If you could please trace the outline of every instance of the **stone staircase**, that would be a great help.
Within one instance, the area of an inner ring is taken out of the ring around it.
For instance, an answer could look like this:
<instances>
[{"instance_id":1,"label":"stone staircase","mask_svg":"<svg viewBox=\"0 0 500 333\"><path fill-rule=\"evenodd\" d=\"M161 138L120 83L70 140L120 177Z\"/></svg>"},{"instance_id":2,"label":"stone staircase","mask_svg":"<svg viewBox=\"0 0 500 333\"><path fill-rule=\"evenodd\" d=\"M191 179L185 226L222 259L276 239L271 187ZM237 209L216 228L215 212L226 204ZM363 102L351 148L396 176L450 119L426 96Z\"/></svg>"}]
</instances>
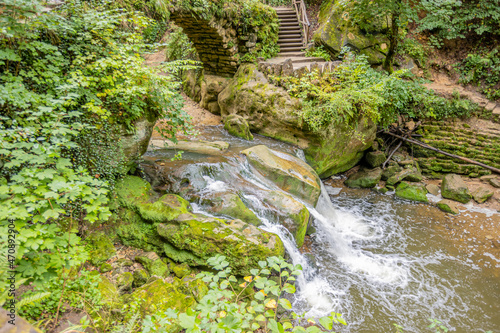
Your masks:
<instances>
[{"instance_id":1,"label":"stone staircase","mask_svg":"<svg viewBox=\"0 0 500 333\"><path fill-rule=\"evenodd\" d=\"M313 69L318 69L321 71L327 70L331 68L331 64L324 61L324 59L315 57L306 57L304 51L305 47L301 27L296 13L294 9L289 7L274 7L278 15L280 22L280 26L278 44L280 47L280 53L275 57L259 63L259 68L267 74L280 75L302 75Z\"/></svg>"}]
</instances>

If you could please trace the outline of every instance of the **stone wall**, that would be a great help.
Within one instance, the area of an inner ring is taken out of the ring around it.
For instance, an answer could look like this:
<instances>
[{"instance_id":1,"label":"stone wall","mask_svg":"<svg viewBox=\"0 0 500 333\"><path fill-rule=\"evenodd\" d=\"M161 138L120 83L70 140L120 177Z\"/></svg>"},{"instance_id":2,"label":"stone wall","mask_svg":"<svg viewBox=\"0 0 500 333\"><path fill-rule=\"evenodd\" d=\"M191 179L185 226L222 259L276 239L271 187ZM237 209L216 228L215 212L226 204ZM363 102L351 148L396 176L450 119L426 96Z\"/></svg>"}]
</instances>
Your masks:
<instances>
[{"instance_id":1,"label":"stone wall","mask_svg":"<svg viewBox=\"0 0 500 333\"><path fill-rule=\"evenodd\" d=\"M173 12L171 18L178 26L182 27L197 51L204 68L205 74L210 75L215 75L223 77L232 77L236 72L240 62L240 58L245 54L253 51L258 41L257 35L257 31L248 31L244 33L236 28L233 23L225 19L219 20L213 18L209 21L195 16L191 13L187 14L177 13Z\"/></svg>"},{"instance_id":2,"label":"stone wall","mask_svg":"<svg viewBox=\"0 0 500 333\"><path fill-rule=\"evenodd\" d=\"M416 132L424 136L420 140L431 146L452 154L468 158L496 168L500 168L500 124L494 121L476 118L472 118L465 121L457 120L435 121L428 121ZM423 172L431 176L438 177L442 174L447 173L453 173L476 177L490 173L492 172L479 166L467 163L458 159L453 158L413 145L410 149L416 157Z\"/></svg>"}]
</instances>

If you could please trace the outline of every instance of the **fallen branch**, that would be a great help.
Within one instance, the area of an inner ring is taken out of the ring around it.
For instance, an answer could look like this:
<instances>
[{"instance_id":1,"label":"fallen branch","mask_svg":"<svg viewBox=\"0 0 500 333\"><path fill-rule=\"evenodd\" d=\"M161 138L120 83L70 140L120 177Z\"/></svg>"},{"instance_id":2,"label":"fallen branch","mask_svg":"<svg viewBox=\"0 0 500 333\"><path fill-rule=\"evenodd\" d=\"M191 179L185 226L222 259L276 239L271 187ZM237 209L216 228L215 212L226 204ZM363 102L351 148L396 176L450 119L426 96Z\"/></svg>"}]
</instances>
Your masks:
<instances>
[{"instance_id":1,"label":"fallen branch","mask_svg":"<svg viewBox=\"0 0 500 333\"><path fill-rule=\"evenodd\" d=\"M467 158L452 154L430 146L419 141L418 141L411 139L406 138L396 134L385 131L384 134L390 135L397 138L410 143L415 144L424 148L437 152L441 154L461 160L471 164L477 165L489 170L490 170L498 174L500 174L500 169L495 168L482 163Z\"/></svg>"},{"instance_id":2,"label":"fallen branch","mask_svg":"<svg viewBox=\"0 0 500 333\"><path fill-rule=\"evenodd\" d=\"M385 167L388 162L392 157L395 152L401 147L403 141L399 141L399 142L395 149L393 150L392 151L388 156L386 160L382 165L382 169L385 169Z\"/></svg>"}]
</instances>

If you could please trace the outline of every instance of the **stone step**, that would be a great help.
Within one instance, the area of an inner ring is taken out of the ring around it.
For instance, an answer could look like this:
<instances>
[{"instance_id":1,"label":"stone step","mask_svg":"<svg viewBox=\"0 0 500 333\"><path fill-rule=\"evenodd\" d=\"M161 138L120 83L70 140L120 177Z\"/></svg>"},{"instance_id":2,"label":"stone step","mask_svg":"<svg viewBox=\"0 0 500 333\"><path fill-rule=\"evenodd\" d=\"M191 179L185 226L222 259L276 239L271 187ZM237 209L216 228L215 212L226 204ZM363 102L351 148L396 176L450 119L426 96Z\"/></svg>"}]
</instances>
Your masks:
<instances>
[{"instance_id":1,"label":"stone step","mask_svg":"<svg viewBox=\"0 0 500 333\"><path fill-rule=\"evenodd\" d=\"M302 41L302 36L299 34L294 34L292 35L282 36L278 36L278 41L291 40L298 40Z\"/></svg>"},{"instance_id":2,"label":"stone step","mask_svg":"<svg viewBox=\"0 0 500 333\"><path fill-rule=\"evenodd\" d=\"M278 46L279 44L280 48L282 47L303 47L303 44L301 40L300 40L293 42L289 41L285 41L281 42L278 41Z\"/></svg>"},{"instance_id":3,"label":"stone step","mask_svg":"<svg viewBox=\"0 0 500 333\"><path fill-rule=\"evenodd\" d=\"M283 23L287 23L291 22L299 24L298 23L298 21L296 17L284 18L279 17L281 18L279 18L280 24Z\"/></svg>"},{"instance_id":4,"label":"stone step","mask_svg":"<svg viewBox=\"0 0 500 333\"><path fill-rule=\"evenodd\" d=\"M297 17L295 13L290 13L288 14L278 14L278 18L279 20L288 19L293 19L297 20Z\"/></svg>"},{"instance_id":5,"label":"stone step","mask_svg":"<svg viewBox=\"0 0 500 333\"><path fill-rule=\"evenodd\" d=\"M286 28L284 27L288 28L292 27L300 29L300 24L299 26L298 22L285 22L280 24L280 28Z\"/></svg>"},{"instance_id":6,"label":"stone step","mask_svg":"<svg viewBox=\"0 0 500 333\"><path fill-rule=\"evenodd\" d=\"M293 63L293 69L295 70L303 67L307 67L310 71L310 67L313 62L295 62L297 63ZM316 61L316 63L317 63L324 66L325 62L326 63L322 58L321 61Z\"/></svg>"},{"instance_id":7,"label":"stone step","mask_svg":"<svg viewBox=\"0 0 500 333\"><path fill-rule=\"evenodd\" d=\"M280 51L283 52L297 52L295 51L299 52L303 50L305 48L302 46L300 47L280 47Z\"/></svg>"},{"instance_id":8,"label":"stone step","mask_svg":"<svg viewBox=\"0 0 500 333\"><path fill-rule=\"evenodd\" d=\"M305 56L305 52L281 52L279 53L278 53L277 57L281 58L285 58L298 57L303 57Z\"/></svg>"},{"instance_id":9,"label":"stone step","mask_svg":"<svg viewBox=\"0 0 500 333\"><path fill-rule=\"evenodd\" d=\"M323 58L314 57L296 56L284 56L284 57L279 54L277 55L279 56L273 59L273 63L282 63L289 59L295 64L296 63L300 63L321 62L325 62Z\"/></svg>"},{"instance_id":10,"label":"stone step","mask_svg":"<svg viewBox=\"0 0 500 333\"><path fill-rule=\"evenodd\" d=\"M301 33L301 31L300 27L280 27L279 32L279 34L290 33Z\"/></svg>"},{"instance_id":11,"label":"stone step","mask_svg":"<svg viewBox=\"0 0 500 333\"><path fill-rule=\"evenodd\" d=\"M283 36L283 37L288 36L294 36L296 35L301 36L301 34L300 30L296 31L287 31L279 32L278 36L280 37Z\"/></svg>"}]
</instances>

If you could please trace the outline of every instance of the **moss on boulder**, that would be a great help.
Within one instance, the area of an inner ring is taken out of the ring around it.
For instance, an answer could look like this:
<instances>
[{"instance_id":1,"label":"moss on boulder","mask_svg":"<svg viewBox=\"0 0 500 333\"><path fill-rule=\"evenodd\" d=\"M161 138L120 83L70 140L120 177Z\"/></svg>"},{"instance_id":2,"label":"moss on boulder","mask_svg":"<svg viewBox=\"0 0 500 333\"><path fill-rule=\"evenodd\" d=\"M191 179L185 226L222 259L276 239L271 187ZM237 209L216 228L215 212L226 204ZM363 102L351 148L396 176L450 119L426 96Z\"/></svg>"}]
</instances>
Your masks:
<instances>
[{"instance_id":1,"label":"moss on boulder","mask_svg":"<svg viewBox=\"0 0 500 333\"><path fill-rule=\"evenodd\" d=\"M333 54L338 55L343 47L350 47L351 50L367 56L368 60L371 64L381 64L385 58L389 42L387 38L388 22L383 16L372 21L372 25L368 31L360 29L357 25L353 23L349 16L349 2L337 0L327 0L321 5L319 16L319 26L313 36L315 43L322 45Z\"/></svg>"},{"instance_id":2,"label":"moss on boulder","mask_svg":"<svg viewBox=\"0 0 500 333\"><path fill-rule=\"evenodd\" d=\"M259 229L240 220L227 221L198 214L183 214L176 219L175 224L158 224L158 233L176 248L189 251L197 257L206 260L216 254L222 254L226 256L234 272L241 274L248 274L250 269L257 266L257 262L271 256L282 256L284 252L284 247L280 239L275 235Z\"/></svg>"},{"instance_id":3,"label":"moss on boulder","mask_svg":"<svg viewBox=\"0 0 500 333\"><path fill-rule=\"evenodd\" d=\"M99 231L91 234L86 240L87 244L86 247L89 251L90 255L90 259L89 260L94 266L98 266L102 264L110 258L116 254L116 250L114 246L111 238L103 232Z\"/></svg>"},{"instance_id":4,"label":"moss on boulder","mask_svg":"<svg viewBox=\"0 0 500 333\"><path fill-rule=\"evenodd\" d=\"M456 202L450 200L444 199L437 203L437 207L441 210L447 213L454 214L458 214L459 212Z\"/></svg>"},{"instance_id":5,"label":"moss on boulder","mask_svg":"<svg viewBox=\"0 0 500 333\"><path fill-rule=\"evenodd\" d=\"M253 140L253 136L249 128L248 122L241 116L235 114L231 114L224 118L224 128L232 135L249 141Z\"/></svg>"},{"instance_id":6,"label":"moss on boulder","mask_svg":"<svg viewBox=\"0 0 500 333\"><path fill-rule=\"evenodd\" d=\"M117 287L107 278L101 275L101 280L98 285L98 288L101 294L102 303L110 309L118 309L122 307L122 303L120 297Z\"/></svg>"},{"instance_id":7,"label":"moss on boulder","mask_svg":"<svg viewBox=\"0 0 500 333\"><path fill-rule=\"evenodd\" d=\"M370 152L366 153L365 158L366 161L371 168L375 168L380 166L385 162L387 158L384 152L380 151L372 151L374 152Z\"/></svg>"},{"instance_id":8,"label":"moss on boulder","mask_svg":"<svg viewBox=\"0 0 500 333\"><path fill-rule=\"evenodd\" d=\"M427 194L427 190L423 184L414 184L403 181L397 186L395 194L398 197L405 199L422 202L428 202Z\"/></svg>"},{"instance_id":9,"label":"moss on boulder","mask_svg":"<svg viewBox=\"0 0 500 333\"><path fill-rule=\"evenodd\" d=\"M346 185L351 188L373 188L378 184L381 179L382 173L382 168L376 168L374 169L362 169L356 173L351 175L345 182Z\"/></svg>"},{"instance_id":10,"label":"moss on boulder","mask_svg":"<svg viewBox=\"0 0 500 333\"><path fill-rule=\"evenodd\" d=\"M256 66L252 64L245 64L240 66L236 74L226 87L219 95L218 99L223 120L232 115L239 115L247 121L251 132L256 133L299 146L304 150L307 161L323 179L333 174L345 171L357 164L363 158L363 151L369 148L375 138L376 128L374 123L361 118L355 131L363 136L352 136L352 128L339 126L330 126L321 133L310 131L305 125L301 115L301 102L297 99L290 96L286 90L269 83L264 74L258 71Z\"/></svg>"},{"instance_id":11,"label":"moss on boulder","mask_svg":"<svg viewBox=\"0 0 500 333\"><path fill-rule=\"evenodd\" d=\"M261 220L256 216L254 212L247 207L246 206L238 195L233 193L228 192L223 194L217 193L211 198L205 198L205 201L209 201L210 205L209 211L217 214L221 214L229 216L235 219L239 219L245 222L253 225L258 226L262 224Z\"/></svg>"},{"instance_id":12,"label":"moss on boulder","mask_svg":"<svg viewBox=\"0 0 500 333\"><path fill-rule=\"evenodd\" d=\"M480 186L472 192L472 196L476 202L481 203L483 203L493 196L494 192L494 191L484 186Z\"/></svg>"},{"instance_id":13,"label":"moss on boulder","mask_svg":"<svg viewBox=\"0 0 500 333\"><path fill-rule=\"evenodd\" d=\"M150 277L148 273L145 269L138 269L134 271L133 275L134 281L133 280L133 285L135 288L143 286L147 282Z\"/></svg>"},{"instance_id":14,"label":"moss on boulder","mask_svg":"<svg viewBox=\"0 0 500 333\"><path fill-rule=\"evenodd\" d=\"M167 264L163 262L157 254L153 252L149 252L135 258L135 260L143 265L146 270L151 276L166 277L170 274L170 271Z\"/></svg>"}]
</instances>

